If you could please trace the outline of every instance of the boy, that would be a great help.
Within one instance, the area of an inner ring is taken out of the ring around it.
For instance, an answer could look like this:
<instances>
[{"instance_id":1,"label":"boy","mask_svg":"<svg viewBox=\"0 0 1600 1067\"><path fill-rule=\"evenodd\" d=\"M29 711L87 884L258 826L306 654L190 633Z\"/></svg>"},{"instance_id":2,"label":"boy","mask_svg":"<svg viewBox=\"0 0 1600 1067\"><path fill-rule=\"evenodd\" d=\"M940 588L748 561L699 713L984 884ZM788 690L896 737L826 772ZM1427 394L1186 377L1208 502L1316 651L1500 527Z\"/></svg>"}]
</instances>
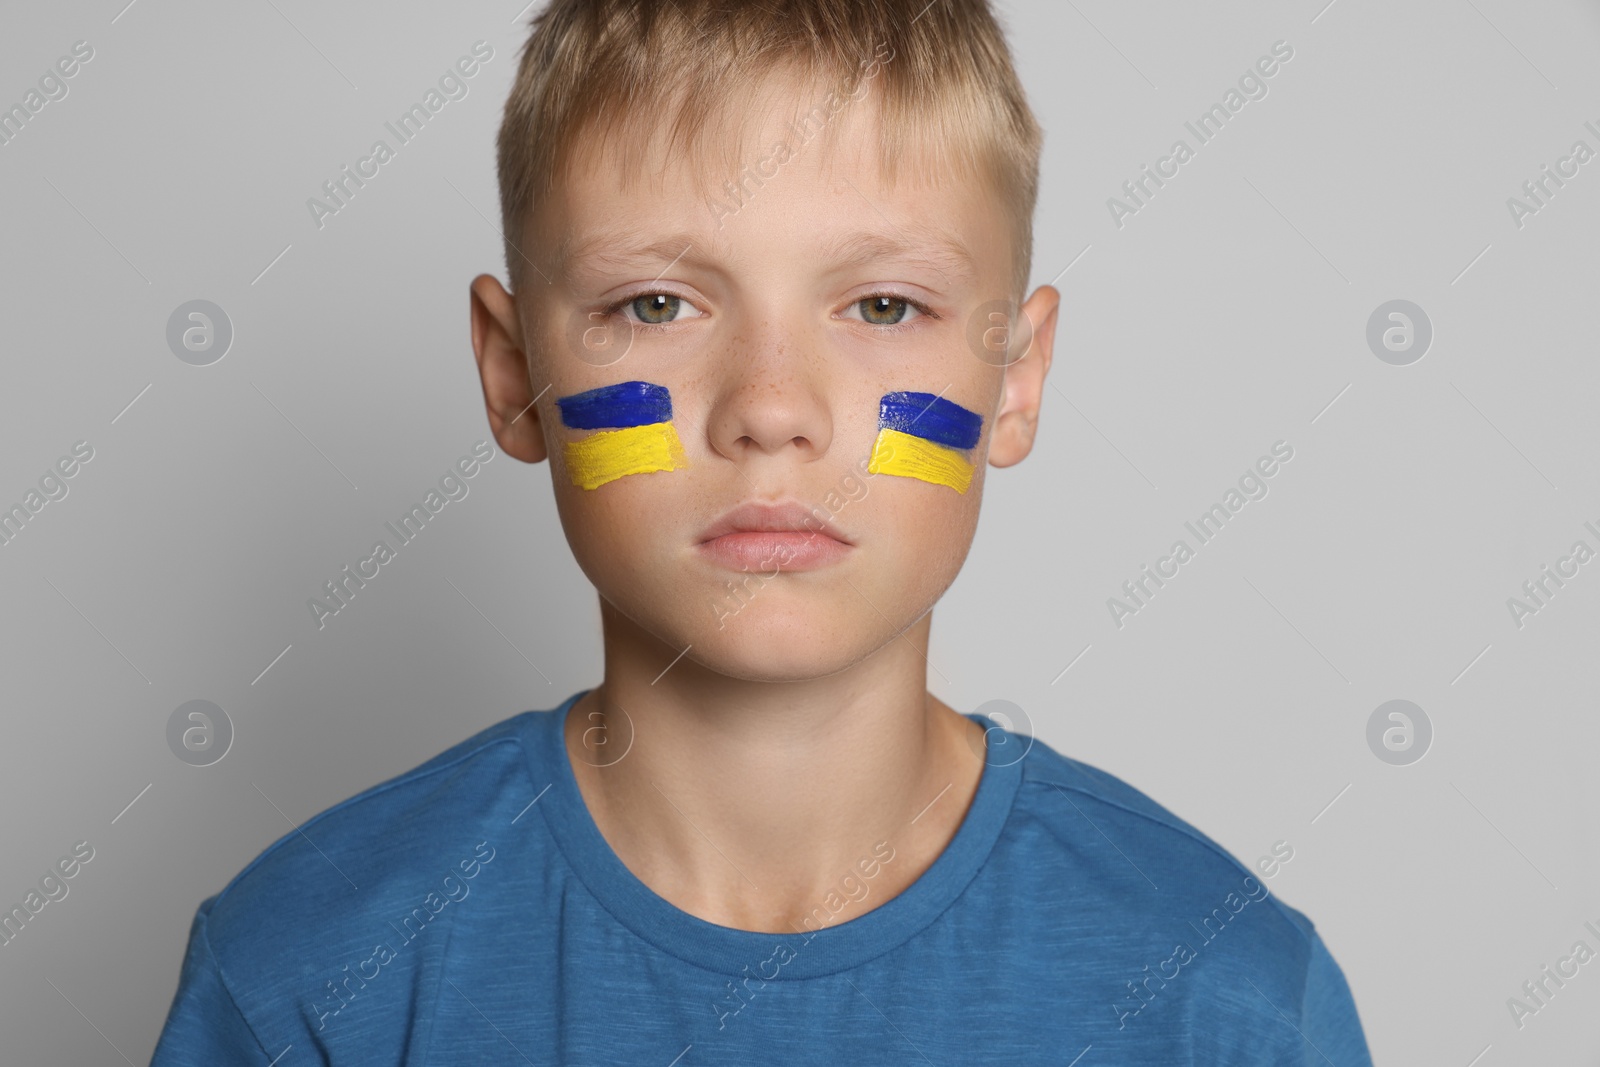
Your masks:
<instances>
[{"instance_id":1,"label":"boy","mask_svg":"<svg viewBox=\"0 0 1600 1067\"><path fill-rule=\"evenodd\" d=\"M532 464L547 459L567 540L601 597L605 677L552 710L525 712L322 814L269 849L198 913L156 1065L602 1063L1368 1064L1347 984L1311 924L1220 848L1128 785L926 692L930 609L958 572L975 531L985 465L1011 466L1032 448L1060 295L1044 285L1025 300L1040 137L986 0L556 0L536 20L506 111L498 148L511 293L486 274L471 284L472 336L491 430L502 451Z\"/></svg>"}]
</instances>

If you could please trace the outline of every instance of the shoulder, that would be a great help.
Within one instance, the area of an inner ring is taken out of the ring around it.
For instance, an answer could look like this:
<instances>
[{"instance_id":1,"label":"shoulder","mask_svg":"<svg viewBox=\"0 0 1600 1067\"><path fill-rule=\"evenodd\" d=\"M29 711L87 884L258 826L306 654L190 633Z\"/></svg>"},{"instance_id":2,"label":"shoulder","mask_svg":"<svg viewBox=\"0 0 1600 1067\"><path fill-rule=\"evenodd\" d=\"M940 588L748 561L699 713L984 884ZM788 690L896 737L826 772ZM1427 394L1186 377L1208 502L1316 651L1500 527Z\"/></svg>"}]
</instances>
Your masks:
<instances>
[{"instance_id":1,"label":"shoulder","mask_svg":"<svg viewBox=\"0 0 1600 1067\"><path fill-rule=\"evenodd\" d=\"M1035 822L1065 844L1093 838L1114 855L1121 851L1130 863L1135 860L1156 894L1166 894L1157 875L1165 875L1172 892L1181 892L1185 886L1226 884L1248 888L1271 880L1294 855L1292 842L1263 843L1261 854L1245 864L1213 839L1128 782L1089 763L1070 758L1038 739L1028 742L1018 799L1019 817ZM1305 915L1273 898L1285 921L1309 938L1313 927Z\"/></svg>"},{"instance_id":2,"label":"shoulder","mask_svg":"<svg viewBox=\"0 0 1600 1067\"><path fill-rule=\"evenodd\" d=\"M1077 819L1078 831L1100 832L1093 827L1114 827L1158 864L1187 878L1206 873L1271 878L1286 861L1293 848L1281 848L1275 858L1267 847L1252 865L1245 865L1214 840L1133 785L1085 761L1072 759L1035 738L1022 762L1022 790L1029 800L1032 813L1063 823Z\"/></svg>"},{"instance_id":3,"label":"shoulder","mask_svg":"<svg viewBox=\"0 0 1600 1067\"><path fill-rule=\"evenodd\" d=\"M408 917L433 927L450 923L449 903L467 895L473 879L515 840L519 852L537 846L537 836L528 834L529 820L513 825L539 793L531 775L527 738L547 736L530 725L553 711L532 711L499 722L408 771L365 790L304 821L268 847L201 908L206 938L220 975L247 1015L279 999L312 1000L326 983L329 960L362 959L379 939L410 935Z\"/></svg>"},{"instance_id":4,"label":"shoulder","mask_svg":"<svg viewBox=\"0 0 1600 1067\"><path fill-rule=\"evenodd\" d=\"M1023 758L1022 780L1008 831L1021 862L1052 873L1053 881L1038 890L1059 897L1067 922L1084 923L1097 943L1131 972L1125 977L1138 982L1144 964L1174 972L1198 956L1224 987L1237 985L1238 1004L1295 1017L1323 950L1311 919L1275 895L1272 880L1295 855L1292 841L1265 842L1248 864L1133 785L1093 765L1068 757L1035 738Z\"/></svg>"}]
</instances>

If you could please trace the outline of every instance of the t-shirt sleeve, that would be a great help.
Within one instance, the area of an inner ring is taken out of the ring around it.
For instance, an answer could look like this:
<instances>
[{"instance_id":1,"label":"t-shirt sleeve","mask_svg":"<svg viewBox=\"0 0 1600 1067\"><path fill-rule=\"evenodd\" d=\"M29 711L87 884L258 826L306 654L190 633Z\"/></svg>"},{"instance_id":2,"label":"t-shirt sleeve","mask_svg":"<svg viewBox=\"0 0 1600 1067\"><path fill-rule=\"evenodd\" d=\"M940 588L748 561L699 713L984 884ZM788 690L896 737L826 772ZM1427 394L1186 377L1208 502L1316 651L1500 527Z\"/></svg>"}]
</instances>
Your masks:
<instances>
[{"instance_id":1,"label":"t-shirt sleeve","mask_svg":"<svg viewBox=\"0 0 1600 1067\"><path fill-rule=\"evenodd\" d=\"M150 1067L215 1067L220 1064L267 1065L270 1061L225 985L207 936L207 917L214 897L200 905L192 926L179 984Z\"/></svg>"},{"instance_id":2,"label":"t-shirt sleeve","mask_svg":"<svg viewBox=\"0 0 1600 1067\"><path fill-rule=\"evenodd\" d=\"M1309 1067L1371 1067L1371 1059L1355 1004L1341 969L1327 949L1319 934L1313 931L1311 953L1301 1009L1301 1029L1304 1039L1304 1064Z\"/></svg>"}]
</instances>

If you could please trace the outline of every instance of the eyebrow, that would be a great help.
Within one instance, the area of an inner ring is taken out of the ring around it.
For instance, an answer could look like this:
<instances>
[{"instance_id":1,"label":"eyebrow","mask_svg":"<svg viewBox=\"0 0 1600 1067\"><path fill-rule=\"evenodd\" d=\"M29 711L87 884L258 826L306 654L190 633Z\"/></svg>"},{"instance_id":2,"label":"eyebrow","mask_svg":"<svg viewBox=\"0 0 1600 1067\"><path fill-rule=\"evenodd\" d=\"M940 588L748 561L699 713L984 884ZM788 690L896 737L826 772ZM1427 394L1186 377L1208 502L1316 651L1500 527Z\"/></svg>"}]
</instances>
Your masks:
<instances>
[{"instance_id":1,"label":"eyebrow","mask_svg":"<svg viewBox=\"0 0 1600 1067\"><path fill-rule=\"evenodd\" d=\"M929 266L942 275L957 277L970 283L976 280L977 272L975 259L965 245L951 233L929 225L911 224L890 232L874 231L861 231L831 239L822 246L824 260L840 265L858 265L880 259L900 259Z\"/></svg>"},{"instance_id":2,"label":"eyebrow","mask_svg":"<svg viewBox=\"0 0 1600 1067\"><path fill-rule=\"evenodd\" d=\"M562 240L557 249L557 260L562 271L575 260L588 260L603 266L628 267L643 261L658 260L669 263L681 256L694 245L696 236L683 231L650 241L642 231L628 230L595 231L579 240L569 233Z\"/></svg>"},{"instance_id":3,"label":"eyebrow","mask_svg":"<svg viewBox=\"0 0 1600 1067\"><path fill-rule=\"evenodd\" d=\"M878 260L900 260L928 266L947 278L976 283L977 263L969 249L952 233L930 225L913 223L891 230L861 230L826 239L817 250L818 259L832 267L858 266ZM607 267L622 268L650 262L661 262L663 271L682 258L705 261L693 253L699 236L682 230L653 240L640 231L599 231L577 240L570 234L561 241L558 251L561 268L580 260Z\"/></svg>"}]
</instances>

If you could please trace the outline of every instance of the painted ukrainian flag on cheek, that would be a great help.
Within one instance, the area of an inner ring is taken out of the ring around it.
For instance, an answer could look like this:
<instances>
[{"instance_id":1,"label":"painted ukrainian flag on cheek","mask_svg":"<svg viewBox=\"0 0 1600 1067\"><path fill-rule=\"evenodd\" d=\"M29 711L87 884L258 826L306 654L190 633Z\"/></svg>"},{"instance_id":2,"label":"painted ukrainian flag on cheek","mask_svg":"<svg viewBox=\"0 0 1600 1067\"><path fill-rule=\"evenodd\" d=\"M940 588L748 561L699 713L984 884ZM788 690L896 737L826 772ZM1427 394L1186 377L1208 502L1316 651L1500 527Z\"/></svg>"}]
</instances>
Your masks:
<instances>
[{"instance_id":1,"label":"painted ukrainian flag on cheek","mask_svg":"<svg viewBox=\"0 0 1600 1067\"><path fill-rule=\"evenodd\" d=\"M565 462L572 483L588 491L627 475L679 469L689 466L684 448L672 424L672 404L666 387L639 380L605 386L556 400L564 425L572 429L601 431L565 444Z\"/></svg>"},{"instance_id":2,"label":"painted ukrainian flag on cheek","mask_svg":"<svg viewBox=\"0 0 1600 1067\"><path fill-rule=\"evenodd\" d=\"M884 395L880 404L879 429L867 473L884 473L917 479L965 492L970 484L975 468L970 453L981 437L982 416L934 394L902 391Z\"/></svg>"}]
</instances>

